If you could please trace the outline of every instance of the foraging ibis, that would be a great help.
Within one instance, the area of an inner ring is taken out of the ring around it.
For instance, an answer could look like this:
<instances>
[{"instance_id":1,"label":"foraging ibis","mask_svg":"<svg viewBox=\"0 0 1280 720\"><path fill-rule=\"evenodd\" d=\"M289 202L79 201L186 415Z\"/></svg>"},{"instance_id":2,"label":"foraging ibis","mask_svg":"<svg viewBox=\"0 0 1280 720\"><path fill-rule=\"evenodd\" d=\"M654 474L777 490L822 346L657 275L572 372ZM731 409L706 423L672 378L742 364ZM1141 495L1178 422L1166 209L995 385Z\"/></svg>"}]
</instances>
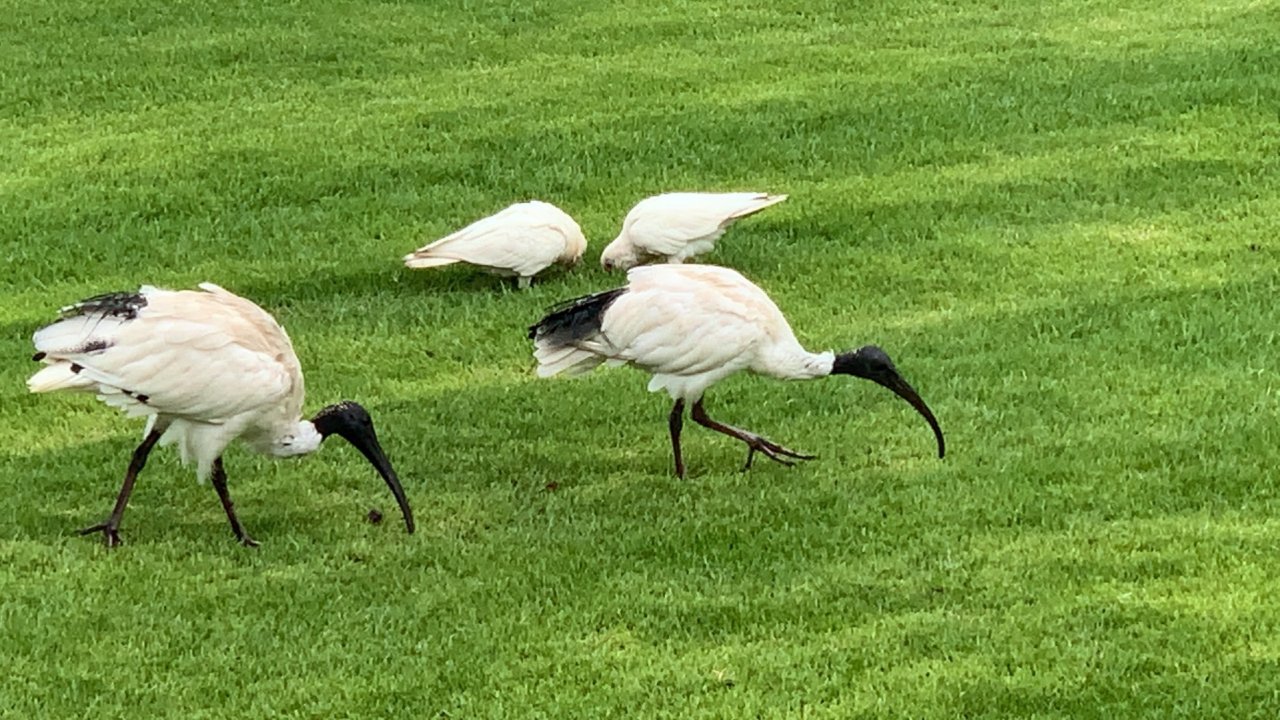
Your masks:
<instances>
[{"instance_id":1,"label":"foraging ibis","mask_svg":"<svg viewBox=\"0 0 1280 720\"><path fill-rule=\"evenodd\" d=\"M668 419L677 477L685 477L680 441L685 403L692 403L691 416L696 423L744 442L749 450L743 470L749 469L756 451L784 465L814 458L781 446L758 435L711 419L703 406L703 395L713 384L742 369L781 379L810 379L843 374L867 379L886 387L911 404L928 422L936 436L939 458L945 454L944 436L931 410L880 348L870 345L839 354L810 352L801 346L781 311L760 288L734 270L708 265L657 265L630 269L626 286L572 300L555 308L529 330L540 377L587 372L601 364L629 364L651 373L649 391L666 390L675 402Z\"/></svg>"},{"instance_id":2,"label":"foraging ibis","mask_svg":"<svg viewBox=\"0 0 1280 720\"><path fill-rule=\"evenodd\" d=\"M302 371L288 335L272 316L257 305L211 283L203 283L198 291L168 291L144 285L139 291L98 295L62 309L60 319L34 333L35 359L45 365L27 381L31 392L67 390L90 392L129 415L148 417L144 439L134 452L113 510L105 522L86 528L80 534L102 532L107 546L119 545L119 525L137 477L155 444L176 444L185 463L194 459L199 481L211 477L235 536L246 546L258 545L238 521L228 490L221 454L238 437L254 450L275 457L301 456L317 450L328 436L339 435L358 449L384 479L400 505L408 533L414 531L412 512L393 467L379 443L369 414L357 403L345 401L324 408L309 420L301 418L304 390Z\"/></svg>"},{"instance_id":3,"label":"foraging ibis","mask_svg":"<svg viewBox=\"0 0 1280 720\"><path fill-rule=\"evenodd\" d=\"M518 288L529 288L534 275L555 263L576 265L588 245L578 224L567 214L552 204L535 200L514 204L495 214L477 221L404 257L405 265L411 268L426 268L443 266L461 262L477 266L499 275L517 277Z\"/></svg>"},{"instance_id":4,"label":"foraging ibis","mask_svg":"<svg viewBox=\"0 0 1280 720\"><path fill-rule=\"evenodd\" d=\"M670 263L677 263L712 250L716 242L734 222L787 199L787 195L771 195L763 193L704 193L678 192L658 195L642 200L631 209L624 220L620 234L602 251L601 264L606 271L617 269L627 270L636 265L656 259L664 259Z\"/></svg>"}]
</instances>

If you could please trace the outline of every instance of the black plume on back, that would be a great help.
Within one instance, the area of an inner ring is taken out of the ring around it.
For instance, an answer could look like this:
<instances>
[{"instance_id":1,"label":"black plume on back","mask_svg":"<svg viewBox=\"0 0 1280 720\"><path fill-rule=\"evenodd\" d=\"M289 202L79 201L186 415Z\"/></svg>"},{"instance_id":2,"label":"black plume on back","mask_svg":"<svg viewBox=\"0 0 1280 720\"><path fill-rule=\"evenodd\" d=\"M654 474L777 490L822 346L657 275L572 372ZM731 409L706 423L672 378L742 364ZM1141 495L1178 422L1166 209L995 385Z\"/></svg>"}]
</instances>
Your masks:
<instances>
[{"instance_id":1,"label":"black plume on back","mask_svg":"<svg viewBox=\"0 0 1280 720\"><path fill-rule=\"evenodd\" d=\"M147 305L147 301L144 296L136 292L115 292L94 296L80 301L70 306L61 309L60 314L62 318L93 315L110 316L132 319L136 318L139 309Z\"/></svg>"},{"instance_id":2,"label":"black plume on back","mask_svg":"<svg viewBox=\"0 0 1280 720\"><path fill-rule=\"evenodd\" d=\"M558 345L569 344L596 334L600 330L604 313L616 299L626 292L628 288L624 287L600 292L570 300L551 308L543 319L529 328L528 339Z\"/></svg>"}]
</instances>

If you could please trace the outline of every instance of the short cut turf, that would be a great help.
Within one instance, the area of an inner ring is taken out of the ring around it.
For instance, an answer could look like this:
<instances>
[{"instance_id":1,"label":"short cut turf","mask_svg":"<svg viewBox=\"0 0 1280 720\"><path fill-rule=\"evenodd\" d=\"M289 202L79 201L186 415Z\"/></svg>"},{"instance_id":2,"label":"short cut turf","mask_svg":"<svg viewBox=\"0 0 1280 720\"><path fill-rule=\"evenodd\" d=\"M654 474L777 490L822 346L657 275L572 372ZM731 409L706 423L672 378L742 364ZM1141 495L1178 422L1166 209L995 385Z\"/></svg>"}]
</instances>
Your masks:
<instances>
[{"instance_id":1,"label":"short cut turf","mask_svg":"<svg viewBox=\"0 0 1280 720\"><path fill-rule=\"evenodd\" d=\"M1274 717L1280 708L1280 490L1277 271L1280 266L1280 11L1273 2L680 1L667 3L455 1L290 3L48 0L4 3L0 26L0 367L0 717L723 718ZM310 410L346 397L366 404L416 506L419 533L365 520L371 507L395 512L384 486L352 449L335 446L306 461L273 463L233 448L226 460L241 519L264 547L251 552L235 544L212 490L160 449L140 479L115 553L71 531L105 517L141 428L86 397L27 396L31 332L74 299L146 283L186 288L208 279L262 303L289 328L307 374ZM791 200L735 227L704 260L738 268L770 292L811 349L881 344L937 413L948 436L948 458L938 461L926 426L890 393L851 378L792 384L736 376L706 399L713 415L821 457L796 469L764 464L739 475L740 445L694 426L685 428L686 482L671 478L665 398L646 394L641 374L617 369L570 381L536 381L524 329L555 303L615 285L595 264L631 204L648 194L679 189L785 191ZM507 204L537 196L578 218L591 243L582 266L519 292L467 267L415 273L399 265L402 254Z\"/></svg>"}]
</instances>

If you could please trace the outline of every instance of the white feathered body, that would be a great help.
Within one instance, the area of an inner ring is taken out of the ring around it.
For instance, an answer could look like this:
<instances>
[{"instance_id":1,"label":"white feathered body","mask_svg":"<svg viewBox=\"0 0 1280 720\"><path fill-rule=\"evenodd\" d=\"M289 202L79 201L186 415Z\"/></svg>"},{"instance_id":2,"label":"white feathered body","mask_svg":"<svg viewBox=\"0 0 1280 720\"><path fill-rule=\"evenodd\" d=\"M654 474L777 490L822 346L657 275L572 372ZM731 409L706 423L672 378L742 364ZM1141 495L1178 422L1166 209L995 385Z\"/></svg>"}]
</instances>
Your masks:
<instances>
[{"instance_id":1,"label":"white feathered body","mask_svg":"<svg viewBox=\"0 0 1280 720\"><path fill-rule=\"evenodd\" d=\"M425 268L442 266L460 262L477 266L499 275L531 278L554 263L573 264L581 258L587 244L580 227L569 215L550 203L535 200L512 205L496 214L477 221L406 256L403 261L409 268Z\"/></svg>"},{"instance_id":2,"label":"white feathered body","mask_svg":"<svg viewBox=\"0 0 1280 720\"><path fill-rule=\"evenodd\" d=\"M184 462L196 461L198 479L207 479L214 461L237 436L257 451L277 456L300 455L318 449L321 439L311 422L299 420L304 398L303 374L288 335L272 316L253 303L210 283L203 283L200 291L171 291L144 286L135 297L143 299L131 314L93 308L93 304L64 308L64 318L36 332L33 340L44 367L27 381L31 392L70 390L94 393L104 402L133 416L149 417L147 429L163 429L161 444L177 444Z\"/></svg>"},{"instance_id":3,"label":"white feathered body","mask_svg":"<svg viewBox=\"0 0 1280 720\"><path fill-rule=\"evenodd\" d=\"M832 352L810 353L801 346L781 311L760 288L732 269L707 265L657 265L634 268L628 272L628 285L610 299L601 293L598 309L576 321L577 329L562 325L558 331L535 332L535 355L539 377L586 372L602 363L629 364L652 373L649 391L665 390L675 399L697 400L709 386L742 369L782 379L806 379L829 375L834 358Z\"/></svg>"},{"instance_id":4,"label":"white feathered body","mask_svg":"<svg viewBox=\"0 0 1280 720\"><path fill-rule=\"evenodd\" d=\"M658 195L644 199L632 208L624 220L620 235L603 250L601 261L606 269L618 268L629 269L637 264L657 259L678 263L712 250L716 242L734 222L785 200L788 196L749 192L735 193L701 193L679 192Z\"/></svg>"}]
</instances>

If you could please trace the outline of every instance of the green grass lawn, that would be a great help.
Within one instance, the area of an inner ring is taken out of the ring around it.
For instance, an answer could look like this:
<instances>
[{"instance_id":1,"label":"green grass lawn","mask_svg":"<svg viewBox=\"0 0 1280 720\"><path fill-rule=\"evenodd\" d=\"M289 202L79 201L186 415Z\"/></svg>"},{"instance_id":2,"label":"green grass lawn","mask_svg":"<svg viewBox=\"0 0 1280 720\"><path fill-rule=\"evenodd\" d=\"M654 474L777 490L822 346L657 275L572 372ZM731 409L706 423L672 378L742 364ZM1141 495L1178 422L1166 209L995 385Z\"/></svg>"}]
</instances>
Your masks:
<instances>
[{"instance_id":1,"label":"green grass lawn","mask_svg":"<svg viewBox=\"0 0 1280 720\"><path fill-rule=\"evenodd\" d=\"M1280 387L1275 370L1280 349L1280 6L1273 0L1098 2L699 0L613 6L587 0L282 3L128 0L0 1L0 391L0 717L434 718L1265 717L1280 713ZM234 447L226 456L233 496L260 550L236 545L215 496L168 448L152 455L124 521L119 551L73 532L106 516L142 427L86 396L28 396L30 333L76 298L144 283L186 288L207 279L260 302L289 329L307 375L310 411L345 397L369 406L418 514L419 533L406 536L384 485L352 448L335 445L311 460L274 463ZM939 462L925 423L891 393L854 379L793 383L735 376L708 394L711 414L821 458L790 470L764 461L740 475L741 445L687 423L688 481L671 477L666 397L645 393L645 375L618 369L571 381L537 381L524 329L554 302L617 284L595 261L637 199L670 189L785 191L791 200L738 225L705 260L738 268L769 291L812 350L880 343L935 410L948 436L949 457ZM467 268L409 272L399 256L474 219L531 196L554 202L579 219L591 243L584 264L523 291Z\"/></svg>"}]
</instances>

